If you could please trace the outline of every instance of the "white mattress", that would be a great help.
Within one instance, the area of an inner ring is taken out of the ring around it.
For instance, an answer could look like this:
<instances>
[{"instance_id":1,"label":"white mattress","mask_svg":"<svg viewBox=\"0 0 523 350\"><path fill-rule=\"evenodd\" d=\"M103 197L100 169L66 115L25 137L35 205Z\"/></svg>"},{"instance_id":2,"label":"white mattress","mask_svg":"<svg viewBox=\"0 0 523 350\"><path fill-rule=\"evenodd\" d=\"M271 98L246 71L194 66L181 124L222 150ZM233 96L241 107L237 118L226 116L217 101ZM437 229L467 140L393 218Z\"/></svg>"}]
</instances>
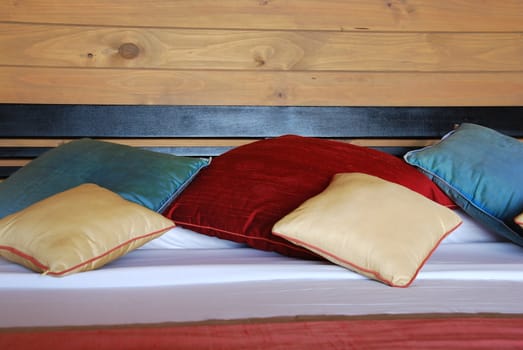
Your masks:
<instances>
[{"instance_id":1,"label":"white mattress","mask_svg":"<svg viewBox=\"0 0 523 350\"><path fill-rule=\"evenodd\" d=\"M523 305L520 300L523 293L523 249L511 243L490 242L441 244L422 269L414 283L409 288L394 288L365 278L345 269L326 262L298 260L243 247L204 249L139 249L101 269L59 278L36 274L4 260L0 260L0 327L151 323L297 315L349 315L403 313L499 312L508 313L523 313Z\"/></svg>"}]
</instances>

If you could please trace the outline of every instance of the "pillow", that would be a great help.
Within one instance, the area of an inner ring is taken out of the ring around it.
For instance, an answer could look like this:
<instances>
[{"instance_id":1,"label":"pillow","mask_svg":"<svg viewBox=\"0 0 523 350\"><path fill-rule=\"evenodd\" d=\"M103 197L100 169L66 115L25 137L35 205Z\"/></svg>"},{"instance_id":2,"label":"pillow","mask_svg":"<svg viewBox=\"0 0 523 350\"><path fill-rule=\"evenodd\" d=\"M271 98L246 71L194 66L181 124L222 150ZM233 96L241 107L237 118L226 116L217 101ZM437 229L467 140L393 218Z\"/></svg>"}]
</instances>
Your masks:
<instances>
[{"instance_id":1,"label":"pillow","mask_svg":"<svg viewBox=\"0 0 523 350\"><path fill-rule=\"evenodd\" d=\"M64 144L45 153L16 172L0 184L0 218L20 210L47 197L85 183L94 183L119 194L125 198L155 211L163 211L166 207L185 187L199 171L203 167L208 164L208 159L182 157L139 149L134 147L88 139L82 139Z\"/></svg>"},{"instance_id":2,"label":"pillow","mask_svg":"<svg viewBox=\"0 0 523 350\"><path fill-rule=\"evenodd\" d=\"M458 216L450 210L403 186L364 173L346 173L335 175L330 185L321 193L311 198L276 223L273 229L274 234L307 248L335 263L374 279L395 287L407 287L412 283L422 266L445 236L457 227L461 222Z\"/></svg>"},{"instance_id":3,"label":"pillow","mask_svg":"<svg viewBox=\"0 0 523 350\"><path fill-rule=\"evenodd\" d=\"M515 219L515 223L519 225L522 229L523 227L523 213L519 214Z\"/></svg>"},{"instance_id":4,"label":"pillow","mask_svg":"<svg viewBox=\"0 0 523 350\"><path fill-rule=\"evenodd\" d=\"M321 192L327 186L334 173L358 171L378 176L404 185L446 205L453 205L446 195L424 175L401 159L383 152L342 142L290 135L257 141L234 149L214 158L212 162L171 205L164 214L174 220L176 224L201 233L247 244L254 248L272 251L285 255L303 258L318 258L318 256L305 249L272 234L271 229L278 220L301 204L305 200Z\"/></svg>"},{"instance_id":5,"label":"pillow","mask_svg":"<svg viewBox=\"0 0 523 350\"><path fill-rule=\"evenodd\" d=\"M160 236L143 245L138 249L228 249L245 247L245 245L243 244L198 233L180 226L176 226L166 232Z\"/></svg>"},{"instance_id":6,"label":"pillow","mask_svg":"<svg viewBox=\"0 0 523 350\"><path fill-rule=\"evenodd\" d=\"M404 157L407 162L422 169L425 173L467 213L496 233L518 244L523 246L523 229L513 222L514 217L520 213L523 206L523 190L521 186L521 174L523 174L523 144L518 140L502 134L489 128L474 124L465 123L455 130L449 133L438 144L406 153Z\"/></svg>"},{"instance_id":7,"label":"pillow","mask_svg":"<svg viewBox=\"0 0 523 350\"><path fill-rule=\"evenodd\" d=\"M159 235L173 226L172 221L153 211L129 201L110 191L94 184L85 184L47 198L0 220L0 256L36 271L55 276L62 276L76 272L85 271L98 268L136 248Z\"/></svg>"}]
</instances>

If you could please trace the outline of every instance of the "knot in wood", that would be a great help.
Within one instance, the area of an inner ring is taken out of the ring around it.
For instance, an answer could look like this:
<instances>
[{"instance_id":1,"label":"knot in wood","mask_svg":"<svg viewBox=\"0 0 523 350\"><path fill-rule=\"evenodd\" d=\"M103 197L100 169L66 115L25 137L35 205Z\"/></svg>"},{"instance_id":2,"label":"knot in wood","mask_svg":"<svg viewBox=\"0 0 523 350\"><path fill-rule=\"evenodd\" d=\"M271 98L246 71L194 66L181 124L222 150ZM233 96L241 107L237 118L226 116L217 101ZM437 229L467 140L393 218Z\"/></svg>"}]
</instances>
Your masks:
<instances>
[{"instance_id":1,"label":"knot in wood","mask_svg":"<svg viewBox=\"0 0 523 350\"><path fill-rule=\"evenodd\" d=\"M126 59L131 59L135 58L139 55L140 51L140 49L136 44L132 43L124 43L119 47L118 51L121 56Z\"/></svg>"}]
</instances>

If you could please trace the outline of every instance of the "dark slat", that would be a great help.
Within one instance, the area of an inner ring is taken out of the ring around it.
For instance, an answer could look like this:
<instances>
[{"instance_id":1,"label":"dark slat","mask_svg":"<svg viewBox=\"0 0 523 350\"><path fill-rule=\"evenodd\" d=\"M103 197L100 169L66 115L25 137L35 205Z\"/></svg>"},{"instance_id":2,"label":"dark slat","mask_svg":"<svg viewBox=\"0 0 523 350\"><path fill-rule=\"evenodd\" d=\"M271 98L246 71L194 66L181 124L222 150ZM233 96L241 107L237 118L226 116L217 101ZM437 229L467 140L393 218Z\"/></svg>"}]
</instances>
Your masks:
<instances>
[{"instance_id":1,"label":"dark slat","mask_svg":"<svg viewBox=\"0 0 523 350\"><path fill-rule=\"evenodd\" d=\"M0 165L0 179L6 178L20 168L21 167L1 167Z\"/></svg>"},{"instance_id":2,"label":"dark slat","mask_svg":"<svg viewBox=\"0 0 523 350\"><path fill-rule=\"evenodd\" d=\"M217 146L215 147L141 147L141 148L159 152L168 153L177 155L196 156L215 156L223 153L233 147L225 147ZM0 147L0 159L18 158L16 159L25 158L34 158L51 149L52 148L38 147Z\"/></svg>"},{"instance_id":3,"label":"dark slat","mask_svg":"<svg viewBox=\"0 0 523 350\"><path fill-rule=\"evenodd\" d=\"M509 135L519 137L523 137L523 107L257 107L235 106L126 106L72 105L34 105L0 104L0 137L189 137L267 137L293 133L305 136L332 137L422 137L435 138L440 137L453 128L455 124L466 122L478 123L495 129Z\"/></svg>"},{"instance_id":4,"label":"dark slat","mask_svg":"<svg viewBox=\"0 0 523 350\"><path fill-rule=\"evenodd\" d=\"M159 152L168 153L176 155L191 156L217 156L233 148L234 147L143 147L143 148ZM412 147L378 147L368 146L371 148L383 151L397 156L401 156L407 152L416 148Z\"/></svg>"},{"instance_id":5,"label":"dark slat","mask_svg":"<svg viewBox=\"0 0 523 350\"><path fill-rule=\"evenodd\" d=\"M143 149L147 149L153 151L177 155L190 156L217 156L234 147L221 147L217 146L215 147L142 147ZM46 151L50 150L50 148L31 148L33 147L18 148L0 147L0 159L29 159L37 157ZM402 155L408 151L413 149L413 147L373 147L369 147L376 149L395 155Z\"/></svg>"},{"instance_id":6,"label":"dark slat","mask_svg":"<svg viewBox=\"0 0 523 350\"><path fill-rule=\"evenodd\" d=\"M37 156L50 149L51 148L39 147L0 147L0 158L6 159L9 158L33 158Z\"/></svg>"}]
</instances>

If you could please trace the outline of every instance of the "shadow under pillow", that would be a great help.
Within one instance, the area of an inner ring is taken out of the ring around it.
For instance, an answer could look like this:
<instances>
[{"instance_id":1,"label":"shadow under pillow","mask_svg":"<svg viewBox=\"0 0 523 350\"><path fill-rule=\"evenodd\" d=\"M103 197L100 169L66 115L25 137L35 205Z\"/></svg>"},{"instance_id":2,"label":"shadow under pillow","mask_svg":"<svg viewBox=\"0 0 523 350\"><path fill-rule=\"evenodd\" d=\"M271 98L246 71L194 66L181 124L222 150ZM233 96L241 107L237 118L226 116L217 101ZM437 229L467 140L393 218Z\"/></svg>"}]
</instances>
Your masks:
<instances>
[{"instance_id":1,"label":"shadow under pillow","mask_svg":"<svg viewBox=\"0 0 523 350\"><path fill-rule=\"evenodd\" d=\"M446 206L454 206L451 200L433 183L422 173L399 158L380 151L343 142L291 135L257 141L234 149L214 158L212 162L171 205L164 214L179 225L201 233L246 244L254 248L277 252L284 255L306 258L319 258L316 254L272 234L272 227L281 218L293 210L306 200L324 190L334 174L342 172L364 172L403 185Z\"/></svg>"},{"instance_id":2,"label":"shadow under pillow","mask_svg":"<svg viewBox=\"0 0 523 350\"><path fill-rule=\"evenodd\" d=\"M514 220L515 223L518 224L523 230L523 213L522 213L518 215Z\"/></svg>"}]
</instances>

